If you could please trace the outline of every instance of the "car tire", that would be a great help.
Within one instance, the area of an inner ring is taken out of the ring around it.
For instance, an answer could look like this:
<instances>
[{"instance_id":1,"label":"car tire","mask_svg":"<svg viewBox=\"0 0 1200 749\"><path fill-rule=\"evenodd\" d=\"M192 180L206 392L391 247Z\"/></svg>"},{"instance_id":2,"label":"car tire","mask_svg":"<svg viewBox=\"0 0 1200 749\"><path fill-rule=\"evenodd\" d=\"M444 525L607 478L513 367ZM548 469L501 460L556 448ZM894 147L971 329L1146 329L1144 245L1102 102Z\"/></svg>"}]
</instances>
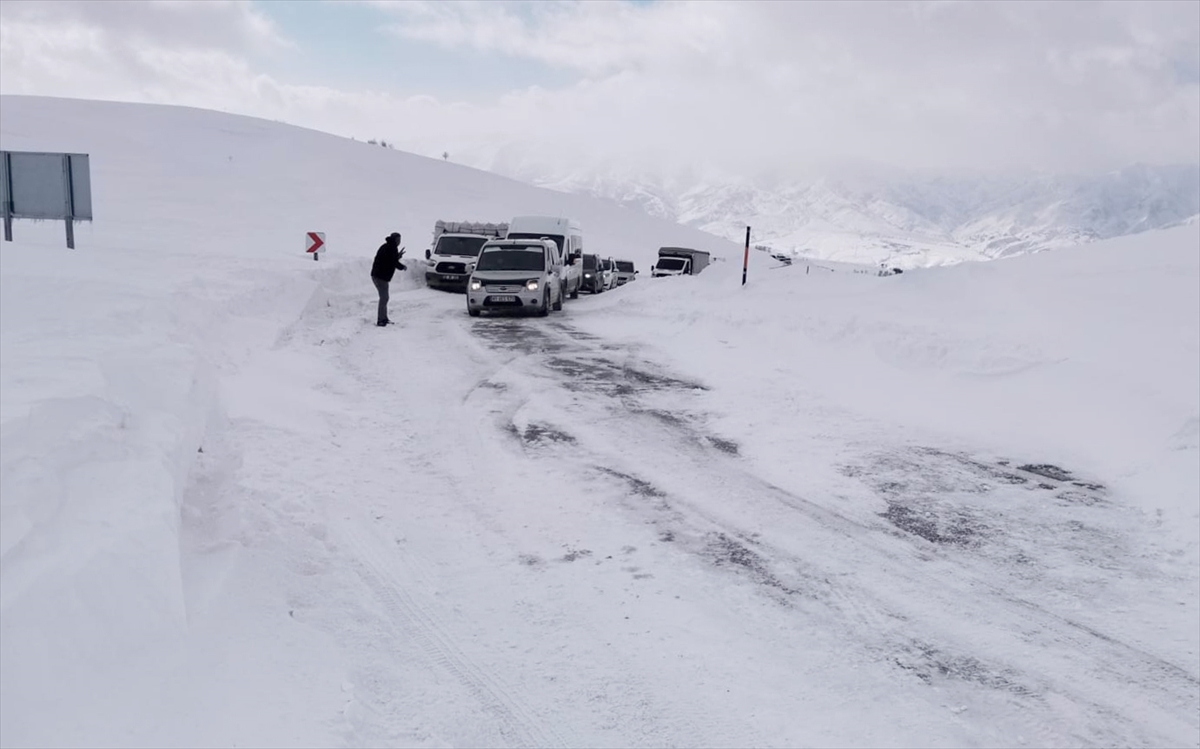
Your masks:
<instances>
[{"instance_id":1,"label":"car tire","mask_svg":"<svg viewBox=\"0 0 1200 749\"><path fill-rule=\"evenodd\" d=\"M468 314L472 317L480 317L480 310L471 308L468 308Z\"/></svg>"},{"instance_id":2,"label":"car tire","mask_svg":"<svg viewBox=\"0 0 1200 749\"><path fill-rule=\"evenodd\" d=\"M550 311L550 293L548 287L544 294L543 302L538 311L538 316L543 317L547 316Z\"/></svg>"},{"instance_id":3,"label":"car tire","mask_svg":"<svg viewBox=\"0 0 1200 749\"><path fill-rule=\"evenodd\" d=\"M556 301L553 303L552 308L555 311L560 311L563 309L563 305L564 295L560 287L560 293Z\"/></svg>"}]
</instances>

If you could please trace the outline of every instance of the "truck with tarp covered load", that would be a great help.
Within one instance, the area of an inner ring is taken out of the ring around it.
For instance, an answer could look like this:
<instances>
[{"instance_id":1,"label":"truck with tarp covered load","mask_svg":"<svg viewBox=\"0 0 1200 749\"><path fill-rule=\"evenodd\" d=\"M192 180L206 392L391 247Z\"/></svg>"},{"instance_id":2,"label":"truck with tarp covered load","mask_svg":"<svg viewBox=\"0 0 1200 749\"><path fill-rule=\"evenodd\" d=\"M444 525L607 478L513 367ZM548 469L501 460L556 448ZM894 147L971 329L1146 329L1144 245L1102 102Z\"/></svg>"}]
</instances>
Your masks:
<instances>
[{"instance_id":1,"label":"truck with tarp covered load","mask_svg":"<svg viewBox=\"0 0 1200 749\"><path fill-rule=\"evenodd\" d=\"M489 240L506 238L508 230L508 223L474 222L458 222L438 220L435 225L431 245L425 254L426 259L425 280L428 287L465 292L468 281L477 261L481 248Z\"/></svg>"}]
</instances>

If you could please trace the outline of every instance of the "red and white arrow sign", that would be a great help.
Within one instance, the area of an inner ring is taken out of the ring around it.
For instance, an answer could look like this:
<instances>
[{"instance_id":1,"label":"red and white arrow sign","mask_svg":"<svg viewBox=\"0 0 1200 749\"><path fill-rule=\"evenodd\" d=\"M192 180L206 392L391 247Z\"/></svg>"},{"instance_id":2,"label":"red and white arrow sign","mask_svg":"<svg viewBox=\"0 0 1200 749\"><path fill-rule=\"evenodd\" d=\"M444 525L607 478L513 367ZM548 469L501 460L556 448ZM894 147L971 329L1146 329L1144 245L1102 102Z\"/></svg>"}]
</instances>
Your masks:
<instances>
[{"instance_id":1,"label":"red and white arrow sign","mask_svg":"<svg viewBox=\"0 0 1200 749\"><path fill-rule=\"evenodd\" d=\"M322 248L325 243L325 234L322 232L308 232L306 236L306 253L316 253Z\"/></svg>"}]
</instances>

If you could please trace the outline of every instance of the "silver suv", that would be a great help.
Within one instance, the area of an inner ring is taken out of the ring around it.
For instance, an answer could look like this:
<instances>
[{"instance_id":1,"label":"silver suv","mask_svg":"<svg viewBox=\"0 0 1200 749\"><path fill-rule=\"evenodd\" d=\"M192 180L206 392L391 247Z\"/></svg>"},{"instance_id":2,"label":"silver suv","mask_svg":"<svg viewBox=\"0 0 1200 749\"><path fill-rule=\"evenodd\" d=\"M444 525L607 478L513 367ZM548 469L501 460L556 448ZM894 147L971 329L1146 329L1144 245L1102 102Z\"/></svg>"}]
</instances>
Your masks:
<instances>
[{"instance_id":1,"label":"silver suv","mask_svg":"<svg viewBox=\"0 0 1200 749\"><path fill-rule=\"evenodd\" d=\"M479 316L482 311L502 311L548 315L551 310L561 310L563 303L562 285L559 281L561 262L556 242L549 239L517 239L513 240L490 240L482 247L476 264L467 286L467 308L470 316Z\"/></svg>"}]
</instances>

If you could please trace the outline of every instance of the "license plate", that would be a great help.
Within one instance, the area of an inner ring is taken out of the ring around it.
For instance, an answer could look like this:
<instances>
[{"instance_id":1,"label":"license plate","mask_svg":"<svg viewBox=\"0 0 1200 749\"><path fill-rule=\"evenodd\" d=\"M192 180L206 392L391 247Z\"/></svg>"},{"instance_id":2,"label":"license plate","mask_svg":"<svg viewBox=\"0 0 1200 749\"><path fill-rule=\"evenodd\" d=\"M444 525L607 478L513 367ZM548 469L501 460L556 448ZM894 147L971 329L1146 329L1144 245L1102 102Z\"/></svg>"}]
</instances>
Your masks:
<instances>
[{"instance_id":1,"label":"license plate","mask_svg":"<svg viewBox=\"0 0 1200 749\"><path fill-rule=\"evenodd\" d=\"M456 282L462 280L458 276L450 275L443 275L442 280L446 282Z\"/></svg>"},{"instance_id":2,"label":"license plate","mask_svg":"<svg viewBox=\"0 0 1200 749\"><path fill-rule=\"evenodd\" d=\"M490 297L492 302L517 302L517 296L513 295L493 295Z\"/></svg>"}]
</instances>

